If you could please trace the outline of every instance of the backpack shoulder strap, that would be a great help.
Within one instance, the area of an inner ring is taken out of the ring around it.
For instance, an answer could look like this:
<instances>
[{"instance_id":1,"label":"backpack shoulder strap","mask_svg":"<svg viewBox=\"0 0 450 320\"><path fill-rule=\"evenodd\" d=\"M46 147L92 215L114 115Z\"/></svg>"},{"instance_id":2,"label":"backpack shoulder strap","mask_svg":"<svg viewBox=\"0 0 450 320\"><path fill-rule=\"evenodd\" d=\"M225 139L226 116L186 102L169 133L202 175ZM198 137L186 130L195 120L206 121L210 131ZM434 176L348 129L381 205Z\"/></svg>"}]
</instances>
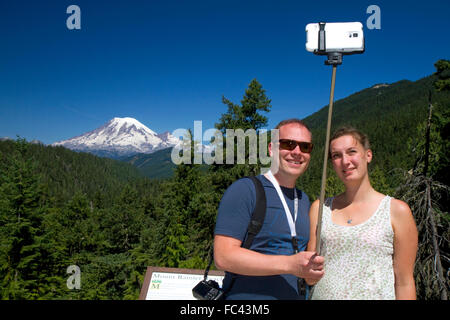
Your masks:
<instances>
[{"instance_id":1,"label":"backpack shoulder strap","mask_svg":"<svg viewBox=\"0 0 450 320\"><path fill-rule=\"evenodd\" d=\"M265 193L264 188L260 180L253 176L248 176L247 178L251 179L255 185L256 195L255 208L252 214L252 217L247 229L247 237L243 243L242 247L249 249L255 237L259 232L264 222L266 211L266 197Z\"/></svg>"},{"instance_id":2,"label":"backpack shoulder strap","mask_svg":"<svg viewBox=\"0 0 450 320\"><path fill-rule=\"evenodd\" d=\"M265 218L266 210L266 197L264 189L262 184L260 180L253 176L248 176L247 178L251 179L255 185L256 195L255 209L252 213L252 217L247 230L247 236L243 243L241 247L249 249L255 237L259 232L263 224ZM226 272L226 273L231 275L231 281L228 287L225 291L225 294L229 292L233 286L236 279L236 275L232 273ZM210 267L213 260L213 249L210 254L210 261L205 271L204 279L206 280L208 273Z\"/></svg>"}]
</instances>

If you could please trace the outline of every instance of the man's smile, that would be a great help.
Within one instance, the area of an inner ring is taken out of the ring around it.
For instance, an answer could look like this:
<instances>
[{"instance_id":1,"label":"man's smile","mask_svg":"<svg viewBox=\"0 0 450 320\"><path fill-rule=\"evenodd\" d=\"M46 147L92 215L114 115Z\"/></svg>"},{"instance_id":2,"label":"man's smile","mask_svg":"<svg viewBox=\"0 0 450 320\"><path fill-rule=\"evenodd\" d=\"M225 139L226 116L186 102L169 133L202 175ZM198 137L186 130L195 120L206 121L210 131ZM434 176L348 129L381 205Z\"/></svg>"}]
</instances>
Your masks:
<instances>
[{"instance_id":1,"label":"man's smile","mask_svg":"<svg viewBox=\"0 0 450 320\"><path fill-rule=\"evenodd\" d=\"M289 159L285 159L287 162L295 165L299 165L303 164L303 161L299 160Z\"/></svg>"}]
</instances>

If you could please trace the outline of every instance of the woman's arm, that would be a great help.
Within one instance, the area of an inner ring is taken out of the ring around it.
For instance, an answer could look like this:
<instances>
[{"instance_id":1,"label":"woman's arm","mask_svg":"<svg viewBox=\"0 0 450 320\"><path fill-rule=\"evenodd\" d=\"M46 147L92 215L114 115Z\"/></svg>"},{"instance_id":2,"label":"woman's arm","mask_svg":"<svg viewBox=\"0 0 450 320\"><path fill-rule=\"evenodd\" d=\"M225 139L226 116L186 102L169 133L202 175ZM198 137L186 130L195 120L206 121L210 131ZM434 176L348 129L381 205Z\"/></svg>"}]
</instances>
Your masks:
<instances>
[{"instance_id":1,"label":"woman's arm","mask_svg":"<svg viewBox=\"0 0 450 320\"><path fill-rule=\"evenodd\" d=\"M408 205L401 200L393 199L391 205L391 222L394 232L394 248L393 263L395 279L395 292L397 300L416 300L416 289L413 274L418 245L418 234L414 218Z\"/></svg>"}]
</instances>

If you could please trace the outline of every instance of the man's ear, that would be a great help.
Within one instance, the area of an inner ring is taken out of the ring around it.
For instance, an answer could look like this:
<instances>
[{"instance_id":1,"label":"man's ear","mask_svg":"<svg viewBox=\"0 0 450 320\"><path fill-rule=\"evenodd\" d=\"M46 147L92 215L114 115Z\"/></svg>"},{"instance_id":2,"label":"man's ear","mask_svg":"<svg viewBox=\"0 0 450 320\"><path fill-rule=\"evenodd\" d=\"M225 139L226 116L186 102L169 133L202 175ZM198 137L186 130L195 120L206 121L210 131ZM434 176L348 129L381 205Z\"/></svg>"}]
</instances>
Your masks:
<instances>
[{"instance_id":1,"label":"man's ear","mask_svg":"<svg viewBox=\"0 0 450 320\"><path fill-rule=\"evenodd\" d=\"M273 156L272 147L272 142L270 142L268 146L269 154L270 158L271 157Z\"/></svg>"}]
</instances>

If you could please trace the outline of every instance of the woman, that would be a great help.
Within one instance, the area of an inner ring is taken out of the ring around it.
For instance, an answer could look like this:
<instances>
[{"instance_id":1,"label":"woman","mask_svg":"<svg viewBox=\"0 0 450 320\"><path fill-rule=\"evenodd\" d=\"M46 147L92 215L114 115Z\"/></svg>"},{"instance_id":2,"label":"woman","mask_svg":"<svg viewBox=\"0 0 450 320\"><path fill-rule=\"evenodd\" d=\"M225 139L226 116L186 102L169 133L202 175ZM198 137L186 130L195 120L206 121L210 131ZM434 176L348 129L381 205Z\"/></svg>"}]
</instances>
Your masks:
<instances>
[{"instance_id":1,"label":"woman","mask_svg":"<svg viewBox=\"0 0 450 320\"><path fill-rule=\"evenodd\" d=\"M335 172L345 186L344 193L325 200L323 210L320 254L325 260L324 268L325 274L319 282L306 278L308 285L315 285L312 294L312 299L417 299L413 274L418 239L416 225L409 206L404 202L382 194L372 188L368 174L368 165L372 159L372 153L367 137L356 129L345 127L336 131L330 140L330 156ZM314 251L316 246L316 237L315 233L318 217L319 200L312 204L310 211L310 238L307 251Z\"/></svg>"}]
</instances>

